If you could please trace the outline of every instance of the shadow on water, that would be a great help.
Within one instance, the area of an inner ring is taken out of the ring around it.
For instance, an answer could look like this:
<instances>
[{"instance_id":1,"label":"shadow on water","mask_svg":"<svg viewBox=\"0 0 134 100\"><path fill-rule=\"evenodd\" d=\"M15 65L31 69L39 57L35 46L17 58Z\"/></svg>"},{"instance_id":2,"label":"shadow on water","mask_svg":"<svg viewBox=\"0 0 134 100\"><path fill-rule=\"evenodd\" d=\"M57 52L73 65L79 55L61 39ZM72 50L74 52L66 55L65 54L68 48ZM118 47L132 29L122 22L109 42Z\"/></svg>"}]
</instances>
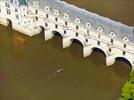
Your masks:
<instances>
[{"instance_id":1,"label":"shadow on water","mask_svg":"<svg viewBox=\"0 0 134 100\"><path fill-rule=\"evenodd\" d=\"M71 46L68 48L72 57L75 59L79 59L83 58L83 46L81 42L76 39L73 39L72 42Z\"/></svg>"},{"instance_id":2,"label":"shadow on water","mask_svg":"<svg viewBox=\"0 0 134 100\"><path fill-rule=\"evenodd\" d=\"M55 42L54 42L50 40L51 41L51 45L56 49L57 49L61 50L62 48L62 37L60 33L55 31L51 32L54 34L54 37L52 38ZM55 43L56 41L58 43Z\"/></svg>"},{"instance_id":3,"label":"shadow on water","mask_svg":"<svg viewBox=\"0 0 134 100\"><path fill-rule=\"evenodd\" d=\"M132 65L130 63L127 59L121 57L117 57L116 60L118 62L124 63L124 64L128 65L129 69L132 69Z\"/></svg>"}]
</instances>

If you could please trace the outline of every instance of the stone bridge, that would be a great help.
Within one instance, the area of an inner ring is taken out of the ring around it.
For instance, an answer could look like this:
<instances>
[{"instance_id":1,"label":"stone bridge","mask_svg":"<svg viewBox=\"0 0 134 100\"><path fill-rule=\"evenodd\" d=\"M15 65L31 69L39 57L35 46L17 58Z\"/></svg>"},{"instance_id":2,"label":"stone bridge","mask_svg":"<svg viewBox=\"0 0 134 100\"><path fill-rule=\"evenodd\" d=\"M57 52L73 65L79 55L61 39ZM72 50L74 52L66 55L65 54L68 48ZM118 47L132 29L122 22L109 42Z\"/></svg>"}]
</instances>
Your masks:
<instances>
[{"instance_id":1,"label":"stone bridge","mask_svg":"<svg viewBox=\"0 0 134 100\"><path fill-rule=\"evenodd\" d=\"M65 48L69 47L72 43L74 39L80 42L83 48L83 57L85 57L90 56L94 49L97 49L101 51L105 55L106 59L106 65L109 66L114 64L116 60L121 60L125 62L130 66L133 71L134 69L134 27L130 27L118 22L116 22L107 18L102 17L98 15L76 7L68 4L63 1L57 0L30 0L23 2L20 0L15 0L18 2L16 3L12 2L9 0L4 0L0 2L0 23L8 27L9 21L11 25L12 23L12 28L16 30L29 36L33 36L40 33L42 29L44 35L45 41L46 41L53 38L57 32L62 38L62 47Z\"/></svg>"}]
</instances>

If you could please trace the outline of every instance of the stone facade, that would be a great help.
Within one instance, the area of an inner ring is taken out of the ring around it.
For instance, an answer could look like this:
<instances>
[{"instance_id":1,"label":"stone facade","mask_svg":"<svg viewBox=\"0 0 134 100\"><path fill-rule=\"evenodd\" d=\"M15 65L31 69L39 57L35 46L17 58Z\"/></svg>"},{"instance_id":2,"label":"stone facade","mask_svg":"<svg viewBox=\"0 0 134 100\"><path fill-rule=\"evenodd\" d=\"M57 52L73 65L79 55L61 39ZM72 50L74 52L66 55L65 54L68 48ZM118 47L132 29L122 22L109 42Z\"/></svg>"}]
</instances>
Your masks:
<instances>
[{"instance_id":1,"label":"stone facade","mask_svg":"<svg viewBox=\"0 0 134 100\"><path fill-rule=\"evenodd\" d=\"M45 40L48 40L52 38L55 34L55 32L57 32L62 36L63 42L63 48L69 47L73 41L73 40L77 40L82 44L83 48L83 56L86 57L90 55L93 51L96 48L102 51L106 57L106 62L107 66L113 65L116 60L121 59L125 61L131 66L132 70L134 70L134 27L130 27L121 23L113 21L109 19L87 11L68 4L63 1L57 0L3 0L1 1L0 2L0 23L6 26L8 26L9 22L11 22L12 26L12 28L16 30L29 36L33 36L40 33L42 29L44 30L44 34Z\"/></svg>"}]
</instances>

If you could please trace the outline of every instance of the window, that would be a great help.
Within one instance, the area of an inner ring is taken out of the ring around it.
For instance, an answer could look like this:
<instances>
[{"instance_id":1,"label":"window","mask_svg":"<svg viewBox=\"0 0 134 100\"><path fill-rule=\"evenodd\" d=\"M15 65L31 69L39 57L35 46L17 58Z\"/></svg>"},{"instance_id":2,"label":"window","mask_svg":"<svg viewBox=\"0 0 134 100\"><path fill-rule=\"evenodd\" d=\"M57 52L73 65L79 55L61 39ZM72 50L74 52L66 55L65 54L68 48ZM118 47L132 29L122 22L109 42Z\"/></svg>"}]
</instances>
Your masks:
<instances>
[{"instance_id":1,"label":"window","mask_svg":"<svg viewBox=\"0 0 134 100\"><path fill-rule=\"evenodd\" d=\"M100 34L98 34L98 38L100 39Z\"/></svg>"},{"instance_id":2,"label":"window","mask_svg":"<svg viewBox=\"0 0 134 100\"><path fill-rule=\"evenodd\" d=\"M45 11L49 12L50 8L47 6L45 6Z\"/></svg>"},{"instance_id":3,"label":"window","mask_svg":"<svg viewBox=\"0 0 134 100\"><path fill-rule=\"evenodd\" d=\"M123 47L126 48L127 46L125 43Z\"/></svg>"},{"instance_id":4,"label":"window","mask_svg":"<svg viewBox=\"0 0 134 100\"><path fill-rule=\"evenodd\" d=\"M47 13L46 16L47 19L49 17Z\"/></svg>"},{"instance_id":5,"label":"window","mask_svg":"<svg viewBox=\"0 0 134 100\"><path fill-rule=\"evenodd\" d=\"M54 14L58 16L59 14L59 10L54 9Z\"/></svg>"},{"instance_id":6,"label":"window","mask_svg":"<svg viewBox=\"0 0 134 100\"><path fill-rule=\"evenodd\" d=\"M79 24L80 23L80 19L78 18L76 18L75 21L75 23Z\"/></svg>"},{"instance_id":7,"label":"window","mask_svg":"<svg viewBox=\"0 0 134 100\"><path fill-rule=\"evenodd\" d=\"M76 30L80 29L79 28L78 24L77 26L76 24Z\"/></svg>"},{"instance_id":8,"label":"window","mask_svg":"<svg viewBox=\"0 0 134 100\"><path fill-rule=\"evenodd\" d=\"M85 34L89 36L89 30L87 30L87 34Z\"/></svg>"},{"instance_id":9,"label":"window","mask_svg":"<svg viewBox=\"0 0 134 100\"><path fill-rule=\"evenodd\" d=\"M91 25L88 21L86 24L87 29L88 28L92 27L91 26Z\"/></svg>"},{"instance_id":10,"label":"window","mask_svg":"<svg viewBox=\"0 0 134 100\"><path fill-rule=\"evenodd\" d=\"M10 15L11 13L9 9L7 9L7 15Z\"/></svg>"},{"instance_id":11,"label":"window","mask_svg":"<svg viewBox=\"0 0 134 100\"><path fill-rule=\"evenodd\" d=\"M56 23L55 28L58 29L58 25Z\"/></svg>"},{"instance_id":12,"label":"window","mask_svg":"<svg viewBox=\"0 0 134 100\"><path fill-rule=\"evenodd\" d=\"M66 30L65 29L64 34L66 34Z\"/></svg>"},{"instance_id":13,"label":"window","mask_svg":"<svg viewBox=\"0 0 134 100\"><path fill-rule=\"evenodd\" d=\"M113 51L111 50L113 49L109 48L109 52Z\"/></svg>"},{"instance_id":14,"label":"window","mask_svg":"<svg viewBox=\"0 0 134 100\"><path fill-rule=\"evenodd\" d=\"M19 17L20 16L16 15L16 19L19 19Z\"/></svg>"},{"instance_id":15,"label":"window","mask_svg":"<svg viewBox=\"0 0 134 100\"><path fill-rule=\"evenodd\" d=\"M45 23L45 26L48 27L48 25L49 24Z\"/></svg>"},{"instance_id":16,"label":"window","mask_svg":"<svg viewBox=\"0 0 134 100\"><path fill-rule=\"evenodd\" d=\"M38 10L36 8L35 13L38 14Z\"/></svg>"},{"instance_id":17,"label":"window","mask_svg":"<svg viewBox=\"0 0 134 100\"><path fill-rule=\"evenodd\" d=\"M13 0L8 0L12 3L13 3Z\"/></svg>"},{"instance_id":18,"label":"window","mask_svg":"<svg viewBox=\"0 0 134 100\"><path fill-rule=\"evenodd\" d=\"M126 53L127 52L123 51L123 55L126 55Z\"/></svg>"},{"instance_id":19,"label":"window","mask_svg":"<svg viewBox=\"0 0 134 100\"><path fill-rule=\"evenodd\" d=\"M33 6L34 4L34 7L38 7L38 2L34 2Z\"/></svg>"},{"instance_id":20,"label":"window","mask_svg":"<svg viewBox=\"0 0 134 100\"><path fill-rule=\"evenodd\" d=\"M110 36L113 37L117 36L116 35L116 33L114 32L110 32Z\"/></svg>"},{"instance_id":21,"label":"window","mask_svg":"<svg viewBox=\"0 0 134 100\"><path fill-rule=\"evenodd\" d=\"M65 22L65 26L69 25L68 24L66 20Z\"/></svg>"},{"instance_id":22,"label":"window","mask_svg":"<svg viewBox=\"0 0 134 100\"><path fill-rule=\"evenodd\" d=\"M19 4L18 0L14 0L14 4L16 5L20 5Z\"/></svg>"},{"instance_id":23,"label":"window","mask_svg":"<svg viewBox=\"0 0 134 100\"><path fill-rule=\"evenodd\" d=\"M100 45L100 41L97 41L97 45Z\"/></svg>"},{"instance_id":24,"label":"window","mask_svg":"<svg viewBox=\"0 0 134 100\"><path fill-rule=\"evenodd\" d=\"M110 43L113 44L113 39L111 39Z\"/></svg>"},{"instance_id":25,"label":"window","mask_svg":"<svg viewBox=\"0 0 134 100\"><path fill-rule=\"evenodd\" d=\"M38 21L38 17L35 17L36 21Z\"/></svg>"},{"instance_id":26,"label":"window","mask_svg":"<svg viewBox=\"0 0 134 100\"><path fill-rule=\"evenodd\" d=\"M98 26L97 31L99 32L103 32L102 26Z\"/></svg>"},{"instance_id":27,"label":"window","mask_svg":"<svg viewBox=\"0 0 134 100\"><path fill-rule=\"evenodd\" d=\"M7 3L5 3L6 7L10 8L9 4Z\"/></svg>"},{"instance_id":28,"label":"window","mask_svg":"<svg viewBox=\"0 0 134 100\"><path fill-rule=\"evenodd\" d=\"M127 36L124 36L123 41L128 42L129 40Z\"/></svg>"},{"instance_id":29,"label":"window","mask_svg":"<svg viewBox=\"0 0 134 100\"><path fill-rule=\"evenodd\" d=\"M58 18L55 18L55 21L58 22Z\"/></svg>"},{"instance_id":30,"label":"window","mask_svg":"<svg viewBox=\"0 0 134 100\"><path fill-rule=\"evenodd\" d=\"M78 37L78 33L76 31L76 37Z\"/></svg>"},{"instance_id":31,"label":"window","mask_svg":"<svg viewBox=\"0 0 134 100\"><path fill-rule=\"evenodd\" d=\"M65 13L64 12L64 17L65 19L69 19L69 14Z\"/></svg>"},{"instance_id":32,"label":"window","mask_svg":"<svg viewBox=\"0 0 134 100\"><path fill-rule=\"evenodd\" d=\"M18 10L19 9L15 8L15 12L18 12Z\"/></svg>"},{"instance_id":33,"label":"window","mask_svg":"<svg viewBox=\"0 0 134 100\"><path fill-rule=\"evenodd\" d=\"M84 40L87 42L88 42L88 39Z\"/></svg>"}]
</instances>

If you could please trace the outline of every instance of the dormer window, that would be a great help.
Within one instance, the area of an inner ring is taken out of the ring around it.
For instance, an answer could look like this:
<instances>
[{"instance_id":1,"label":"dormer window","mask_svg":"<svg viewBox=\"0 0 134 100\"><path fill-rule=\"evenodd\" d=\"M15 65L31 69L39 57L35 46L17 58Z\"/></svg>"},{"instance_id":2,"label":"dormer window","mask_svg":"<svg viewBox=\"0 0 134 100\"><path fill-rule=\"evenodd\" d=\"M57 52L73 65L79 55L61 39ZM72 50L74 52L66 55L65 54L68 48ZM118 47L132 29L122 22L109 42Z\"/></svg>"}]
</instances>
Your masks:
<instances>
[{"instance_id":1,"label":"dormer window","mask_svg":"<svg viewBox=\"0 0 134 100\"><path fill-rule=\"evenodd\" d=\"M58 16L59 14L59 10L54 9L54 14Z\"/></svg>"},{"instance_id":2,"label":"dormer window","mask_svg":"<svg viewBox=\"0 0 134 100\"><path fill-rule=\"evenodd\" d=\"M129 40L127 36L126 35L123 39L124 42L128 42Z\"/></svg>"},{"instance_id":3,"label":"dormer window","mask_svg":"<svg viewBox=\"0 0 134 100\"><path fill-rule=\"evenodd\" d=\"M87 29L88 28L92 27L91 26L91 25L88 21L86 24Z\"/></svg>"},{"instance_id":4,"label":"dormer window","mask_svg":"<svg viewBox=\"0 0 134 100\"><path fill-rule=\"evenodd\" d=\"M103 32L103 30L102 26L98 26L97 29L98 32Z\"/></svg>"},{"instance_id":5,"label":"dormer window","mask_svg":"<svg viewBox=\"0 0 134 100\"><path fill-rule=\"evenodd\" d=\"M69 14L65 13L64 12L64 17L65 19L69 19Z\"/></svg>"},{"instance_id":6,"label":"dormer window","mask_svg":"<svg viewBox=\"0 0 134 100\"><path fill-rule=\"evenodd\" d=\"M10 8L10 5L7 3L5 3L6 7Z\"/></svg>"},{"instance_id":7,"label":"dormer window","mask_svg":"<svg viewBox=\"0 0 134 100\"><path fill-rule=\"evenodd\" d=\"M75 21L76 24L80 24L80 19L78 18L76 18Z\"/></svg>"},{"instance_id":8,"label":"dormer window","mask_svg":"<svg viewBox=\"0 0 134 100\"><path fill-rule=\"evenodd\" d=\"M38 2L34 2L34 7L38 7Z\"/></svg>"},{"instance_id":9,"label":"dormer window","mask_svg":"<svg viewBox=\"0 0 134 100\"><path fill-rule=\"evenodd\" d=\"M9 2L13 3L13 0L9 0Z\"/></svg>"},{"instance_id":10,"label":"dormer window","mask_svg":"<svg viewBox=\"0 0 134 100\"><path fill-rule=\"evenodd\" d=\"M19 4L18 0L14 0L14 4L16 5L20 5Z\"/></svg>"},{"instance_id":11,"label":"dormer window","mask_svg":"<svg viewBox=\"0 0 134 100\"><path fill-rule=\"evenodd\" d=\"M18 10L19 9L15 8L15 12L18 12Z\"/></svg>"},{"instance_id":12,"label":"dormer window","mask_svg":"<svg viewBox=\"0 0 134 100\"><path fill-rule=\"evenodd\" d=\"M117 36L116 35L116 33L114 32L110 32L110 36L113 37Z\"/></svg>"},{"instance_id":13,"label":"dormer window","mask_svg":"<svg viewBox=\"0 0 134 100\"><path fill-rule=\"evenodd\" d=\"M50 11L50 7L46 6L45 7L45 11L49 12Z\"/></svg>"}]
</instances>

